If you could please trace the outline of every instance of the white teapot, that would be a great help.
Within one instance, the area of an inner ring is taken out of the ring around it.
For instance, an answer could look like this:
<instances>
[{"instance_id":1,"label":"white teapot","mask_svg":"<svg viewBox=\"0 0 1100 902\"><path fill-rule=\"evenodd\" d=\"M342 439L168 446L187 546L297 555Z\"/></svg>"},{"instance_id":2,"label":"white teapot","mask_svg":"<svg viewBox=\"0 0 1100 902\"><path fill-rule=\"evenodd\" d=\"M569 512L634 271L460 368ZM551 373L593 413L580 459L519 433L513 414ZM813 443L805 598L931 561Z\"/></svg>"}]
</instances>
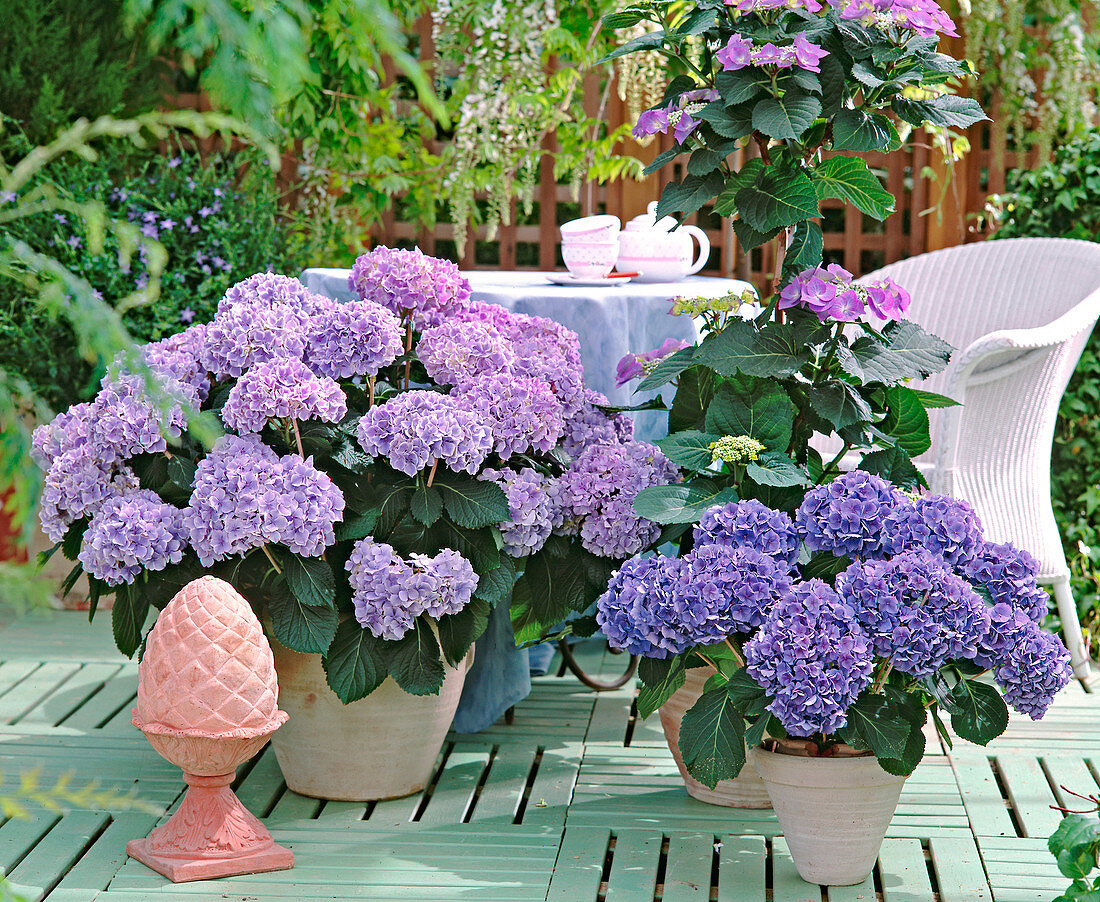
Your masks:
<instances>
[{"instance_id":1,"label":"white teapot","mask_svg":"<svg viewBox=\"0 0 1100 902\"><path fill-rule=\"evenodd\" d=\"M680 280L699 271L709 259L711 245L704 231L692 225L678 227L672 216L656 221L656 201L648 204L648 213L631 219L620 234L620 249L617 264L619 272L637 271L639 275L634 280L640 282L670 282ZM699 242L699 254L695 259L693 237Z\"/></svg>"}]
</instances>

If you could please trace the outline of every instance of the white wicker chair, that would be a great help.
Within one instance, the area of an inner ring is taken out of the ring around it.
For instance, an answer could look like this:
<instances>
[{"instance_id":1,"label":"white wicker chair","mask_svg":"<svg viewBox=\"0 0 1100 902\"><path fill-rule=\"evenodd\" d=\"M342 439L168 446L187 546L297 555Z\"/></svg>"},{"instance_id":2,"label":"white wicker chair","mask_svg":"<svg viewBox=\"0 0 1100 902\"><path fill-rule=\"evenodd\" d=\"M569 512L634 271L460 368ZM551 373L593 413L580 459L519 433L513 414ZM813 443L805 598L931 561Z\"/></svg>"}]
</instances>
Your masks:
<instances>
[{"instance_id":1,"label":"white wicker chair","mask_svg":"<svg viewBox=\"0 0 1100 902\"><path fill-rule=\"evenodd\" d=\"M1086 678L1090 666L1069 584L1069 572L1050 500L1051 449L1059 403L1100 312L1100 244L1074 240L1022 238L984 242L928 253L887 266L864 277L868 280L889 276L910 291L913 299L909 317L957 348L946 371L920 383L920 388L945 394L963 406L930 411L933 448L917 461L934 491L963 498L975 508L991 541L1010 541L1032 553L1041 563L1040 581L1052 584L1076 675Z\"/></svg>"}]
</instances>

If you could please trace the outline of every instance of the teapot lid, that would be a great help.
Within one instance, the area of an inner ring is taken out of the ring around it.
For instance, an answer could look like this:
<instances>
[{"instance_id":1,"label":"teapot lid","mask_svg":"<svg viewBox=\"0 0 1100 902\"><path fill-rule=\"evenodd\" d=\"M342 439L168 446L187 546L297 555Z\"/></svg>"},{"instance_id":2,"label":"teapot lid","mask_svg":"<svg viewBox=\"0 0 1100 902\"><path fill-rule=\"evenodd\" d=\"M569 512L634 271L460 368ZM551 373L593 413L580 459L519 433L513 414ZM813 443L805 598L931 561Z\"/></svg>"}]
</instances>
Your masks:
<instances>
[{"instance_id":1,"label":"teapot lid","mask_svg":"<svg viewBox=\"0 0 1100 902\"><path fill-rule=\"evenodd\" d=\"M631 231L654 231L668 233L677 228L677 223L674 217L667 216L658 221L656 217L657 202L650 202L647 208L647 213L635 217L626 224L625 229Z\"/></svg>"}]
</instances>

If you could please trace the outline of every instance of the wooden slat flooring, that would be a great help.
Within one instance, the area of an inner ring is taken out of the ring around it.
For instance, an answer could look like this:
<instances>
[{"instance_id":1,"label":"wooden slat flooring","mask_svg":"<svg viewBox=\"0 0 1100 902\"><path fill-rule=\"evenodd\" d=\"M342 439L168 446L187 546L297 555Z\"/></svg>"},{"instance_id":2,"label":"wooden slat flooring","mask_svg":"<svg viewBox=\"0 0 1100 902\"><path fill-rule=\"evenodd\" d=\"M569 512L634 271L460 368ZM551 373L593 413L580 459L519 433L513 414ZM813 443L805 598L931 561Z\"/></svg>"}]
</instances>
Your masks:
<instances>
[{"instance_id":1,"label":"wooden slat flooring","mask_svg":"<svg viewBox=\"0 0 1100 902\"><path fill-rule=\"evenodd\" d=\"M174 886L124 854L127 840L147 834L162 816L123 805L117 810L35 811L29 819L0 820L0 865L21 897L52 902L144 902L148 900L310 900L564 902L1048 902L1067 887L1044 843L1062 816L1051 805L1074 806L1072 792L1100 793L1100 697L1077 682L1062 695L1042 723L1014 717L1007 733L986 750L958 741L950 751L930 732L928 756L907 783L872 877L859 886L823 890L800 880L772 812L717 808L694 801L685 793L657 718L637 719L632 686L600 695L585 689L555 660L548 675L534 678L532 695L516 707L513 724L499 723L477 735L448 735L428 789L408 798L376 803L324 802L288 791L270 747L239 769L235 786L240 798L297 856L291 871ZM130 723L138 670L113 649L107 617L89 626L83 614L57 613L20 620L0 629L0 797L14 790L21 774L33 770L42 786L66 777L172 812L184 788L179 771L159 757ZM587 670L606 679L622 672L627 660L589 642L575 651Z\"/></svg>"}]
</instances>

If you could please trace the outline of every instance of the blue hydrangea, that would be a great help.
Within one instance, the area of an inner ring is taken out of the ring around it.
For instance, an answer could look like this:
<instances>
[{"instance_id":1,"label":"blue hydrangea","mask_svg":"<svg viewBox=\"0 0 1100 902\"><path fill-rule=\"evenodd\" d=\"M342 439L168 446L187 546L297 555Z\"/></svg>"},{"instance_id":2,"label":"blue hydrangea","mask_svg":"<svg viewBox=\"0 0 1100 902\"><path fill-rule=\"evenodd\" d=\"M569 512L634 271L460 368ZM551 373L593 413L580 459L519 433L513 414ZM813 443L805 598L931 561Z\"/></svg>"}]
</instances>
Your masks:
<instances>
[{"instance_id":1,"label":"blue hydrangea","mask_svg":"<svg viewBox=\"0 0 1100 902\"><path fill-rule=\"evenodd\" d=\"M211 385L210 374L200 360L206 340L207 323L197 323L181 332L143 346L142 356L147 366L154 372L164 377L176 380L192 387L200 401L206 401Z\"/></svg>"},{"instance_id":2,"label":"blue hydrangea","mask_svg":"<svg viewBox=\"0 0 1100 902\"><path fill-rule=\"evenodd\" d=\"M748 672L773 700L767 708L793 737L808 737L818 733L831 734L845 726L849 709L861 692L871 684L874 663L871 642L849 606L843 603L832 588L819 580L810 580L796 585L775 604L764 623L745 649Z\"/></svg>"},{"instance_id":3,"label":"blue hydrangea","mask_svg":"<svg viewBox=\"0 0 1100 902\"><path fill-rule=\"evenodd\" d=\"M889 538L888 551L925 550L938 554L955 567L964 571L977 557L984 543L981 523L975 511L964 501L944 495L921 497L913 503L899 506L888 519L885 525L886 534Z\"/></svg>"},{"instance_id":4,"label":"blue hydrangea","mask_svg":"<svg viewBox=\"0 0 1100 902\"><path fill-rule=\"evenodd\" d=\"M564 429L561 405L547 384L540 380L497 373L485 375L461 385L452 392L451 397L462 406L476 411L491 430L494 450L503 461L514 455L531 451L545 452L555 447Z\"/></svg>"},{"instance_id":5,"label":"blue hydrangea","mask_svg":"<svg viewBox=\"0 0 1100 902\"><path fill-rule=\"evenodd\" d=\"M85 571L111 586L132 583L144 570L157 571L182 560L187 545L186 532L182 523L183 511L161 500L157 494L149 490L140 490L108 498L92 518L84 536L78 558Z\"/></svg>"},{"instance_id":6,"label":"blue hydrangea","mask_svg":"<svg viewBox=\"0 0 1100 902\"><path fill-rule=\"evenodd\" d=\"M793 587L787 564L751 547L709 544L696 546L684 559L687 565L683 576L691 581L710 612L711 643L733 634L749 632L762 624L775 602Z\"/></svg>"},{"instance_id":7,"label":"blue hydrangea","mask_svg":"<svg viewBox=\"0 0 1100 902\"><path fill-rule=\"evenodd\" d=\"M990 625L979 647L975 662L983 668L990 669L998 666L1005 660L1008 653L1025 633L1029 632L1035 625L1025 612L1010 604L1002 602L992 606L988 610Z\"/></svg>"},{"instance_id":8,"label":"blue hydrangea","mask_svg":"<svg viewBox=\"0 0 1100 902\"><path fill-rule=\"evenodd\" d=\"M244 374L231 390L221 413L222 420L226 425L242 434L259 433L270 419L292 419L300 421L314 419L336 424L347 415L346 396L336 381L330 378L317 376L306 364L296 359L281 359L257 365Z\"/></svg>"},{"instance_id":9,"label":"blue hydrangea","mask_svg":"<svg viewBox=\"0 0 1100 902\"><path fill-rule=\"evenodd\" d=\"M485 469L477 478L496 483L505 493L509 505L510 519L499 525L504 545L503 550L512 557L520 558L533 554L542 548L554 528L561 525L561 514L558 502L557 480L528 467L520 469Z\"/></svg>"},{"instance_id":10,"label":"blue hydrangea","mask_svg":"<svg viewBox=\"0 0 1100 902\"><path fill-rule=\"evenodd\" d=\"M696 627L707 624L708 618L705 604L700 597L682 598L676 590L685 566L682 559L651 557L627 561L613 576L605 593L597 601L597 621L611 646L634 654L661 659L684 652L698 644L700 636ZM709 635L709 630L704 629L702 635Z\"/></svg>"},{"instance_id":11,"label":"blue hydrangea","mask_svg":"<svg viewBox=\"0 0 1100 902\"><path fill-rule=\"evenodd\" d=\"M939 557L925 553L903 553L888 560L856 562L837 577L836 590L840 598L854 610L856 618L872 640L875 654L890 659L896 669L917 678L929 676L949 660L974 659L989 629L990 619L986 606L966 581L951 572Z\"/></svg>"},{"instance_id":12,"label":"blue hydrangea","mask_svg":"<svg viewBox=\"0 0 1100 902\"><path fill-rule=\"evenodd\" d=\"M1036 579L1040 569L1039 562L1027 552L1010 543L998 544L983 541L974 559L964 563L962 567L963 574L974 583L984 586L989 593L993 604L1008 603L1022 610L1036 623L1041 623L1048 611L1049 597L1046 591L1038 587Z\"/></svg>"},{"instance_id":13,"label":"blue hydrangea","mask_svg":"<svg viewBox=\"0 0 1100 902\"><path fill-rule=\"evenodd\" d=\"M994 678L1003 690L1006 700L1013 708L1035 720L1042 718L1058 693L1069 683L1073 676L1069 653L1057 636L1039 629L1032 623L1022 631L1007 650L994 671Z\"/></svg>"},{"instance_id":14,"label":"blue hydrangea","mask_svg":"<svg viewBox=\"0 0 1100 902\"><path fill-rule=\"evenodd\" d=\"M794 523L786 513L770 509L758 500L749 499L707 509L694 531L694 540L697 545L712 544L752 548L769 556L778 562L783 562L789 570L797 563L801 541Z\"/></svg>"},{"instance_id":15,"label":"blue hydrangea","mask_svg":"<svg viewBox=\"0 0 1100 902\"><path fill-rule=\"evenodd\" d=\"M795 515L795 521L809 550L856 558L880 556L890 538L889 526L891 514L901 505L907 504L907 499L896 489L879 476L856 470L838 477L830 483L811 489L805 496Z\"/></svg>"}]
</instances>

